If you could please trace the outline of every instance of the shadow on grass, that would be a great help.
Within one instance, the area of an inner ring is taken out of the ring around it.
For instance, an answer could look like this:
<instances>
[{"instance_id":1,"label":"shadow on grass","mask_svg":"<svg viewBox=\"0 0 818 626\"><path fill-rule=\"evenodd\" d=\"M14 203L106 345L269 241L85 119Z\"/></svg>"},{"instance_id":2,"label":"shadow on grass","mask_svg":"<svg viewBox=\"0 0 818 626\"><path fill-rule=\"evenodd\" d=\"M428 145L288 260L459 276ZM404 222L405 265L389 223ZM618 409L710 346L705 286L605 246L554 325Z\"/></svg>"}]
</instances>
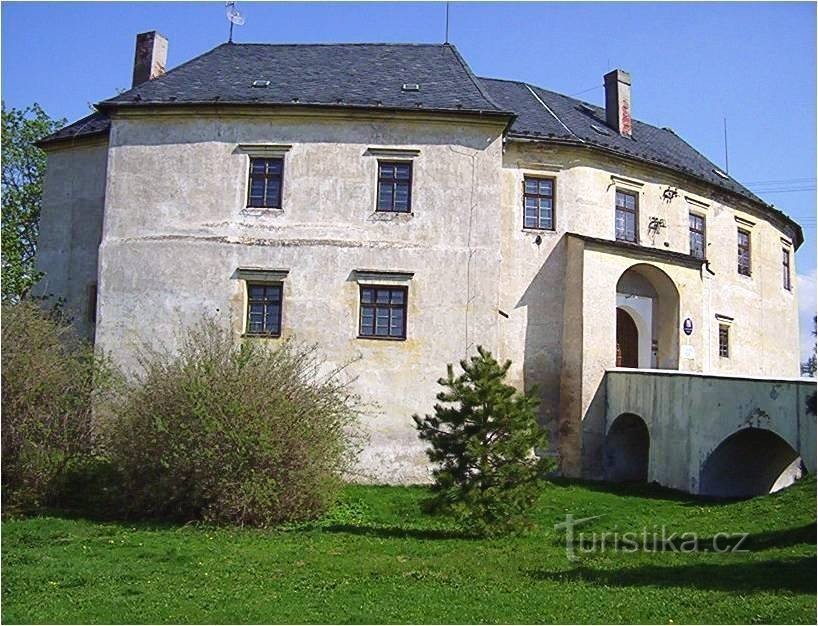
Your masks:
<instances>
[{"instance_id":1,"label":"shadow on grass","mask_svg":"<svg viewBox=\"0 0 818 626\"><path fill-rule=\"evenodd\" d=\"M558 487L577 487L584 490L607 494L678 502L685 506L706 506L726 505L759 497L777 496L784 495L789 489L808 486L810 482L814 483L814 478L808 477L803 478L775 494L762 494L758 496L730 497L722 497L692 494L683 491L661 486L656 483L622 482L618 483L585 479L549 476L547 482Z\"/></svg>"},{"instance_id":2,"label":"shadow on grass","mask_svg":"<svg viewBox=\"0 0 818 626\"><path fill-rule=\"evenodd\" d=\"M630 482L618 483L558 477L549 477L547 482L557 487L577 487L584 490L615 495L680 502L687 504L699 504L702 498L677 490L661 486L655 483L637 483Z\"/></svg>"},{"instance_id":3,"label":"shadow on grass","mask_svg":"<svg viewBox=\"0 0 818 626\"><path fill-rule=\"evenodd\" d=\"M771 549L789 547L803 544L816 545L816 540L818 536L815 522L801 526L784 529L751 534L746 539L741 548L753 551L761 551ZM708 542L712 545L712 539L705 539L701 541Z\"/></svg>"},{"instance_id":4,"label":"shadow on grass","mask_svg":"<svg viewBox=\"0 0 818 626\"><path fill-rule=\"evenodd\" d=\"M564 571L530 570L523 572L535 580L561 582L586 582L591 584L612 587L676 587L737 592L772 591L784 591L814 594L816 586L816 556L805 556L776 560L734 562L723 564L704 564L669 566L650 566L604 570L582 567Z\"/></svg>"},{"instance_id":5,"label":"shadow on grass","mask_svg":"<svg viewBox=\"0 0 818 626\"><path fill-rule=\"evenodd\" d=\"M478 540L479 538L461 531L440 529L425 529L398 527L389 527L343 524L335 524L321 528L324 532L341 533L382 538L414 539L427 540Z\"/></svg>"}]
</instances>

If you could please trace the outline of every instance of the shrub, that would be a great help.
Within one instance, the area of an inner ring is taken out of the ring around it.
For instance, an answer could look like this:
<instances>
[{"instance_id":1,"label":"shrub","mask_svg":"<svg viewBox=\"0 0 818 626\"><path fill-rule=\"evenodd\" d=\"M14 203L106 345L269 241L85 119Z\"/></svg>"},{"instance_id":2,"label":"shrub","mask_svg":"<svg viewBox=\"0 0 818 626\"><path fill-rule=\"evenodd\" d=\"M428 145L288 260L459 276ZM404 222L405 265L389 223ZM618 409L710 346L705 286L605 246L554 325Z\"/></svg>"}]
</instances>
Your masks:
<instances>
[{"instance_id":1,"label":"shrub","mask_svg":"<svg viewBox=\"0 0 818 626\"><path fill-rule=\"evenodd\" d=\"M452 513L468 531L482 536L521 530L528 523L524 515L533 505L539 493L540 479L548 468L549 460L535 456L534 451L547 447L547 434L537 423L535 412L537 402L532 393L522 395L503 381L511 363L499 364L488 351L478 346L478 354L467 361L461 361L462 375L455 377L452 366L448 366L448 375L438 383L448 389L436 395L441 404L435 404L435 415L413 416L421 439L429 442L428 457L437 466L434 470L434 496L429 503L432 510Z\"/></svg>"},{"instance_id":2,"label":"shrub","mask_svg":"<svg viewBox=\"0 0 818 626\"><path fill-rule=\"evenodd\" d=\"M234 523L261 526L313 517L325 511L337 495L342 475L353 461L357 437L355 400L340 379L340 369L321 376L321 362L314 349L287 340L274 350L261 341L236 343L228 330L222 329L212 320L205 320L183 335L179 354L148 352L141 357L141 373L128 386L116 406L109 427L110 453L123 481L130 515L181 521L200 520L212 523Z\"/></svg>"},{"instance_id":3,"label":"shrub","mask_svg":"<svg viewBox=\"0 0 818 626\"><path fill-rule=\"evenodd\" d=\"M107 390L111 371L102 359L96 358L92 346L78 337L63 318L43 310L31 302L2 305L2 481L4 506L23 512L34 511L56 503L65 487L65 474L90 459L98 442L92 412L95 396Z\"/></svg>"}]
</instances>

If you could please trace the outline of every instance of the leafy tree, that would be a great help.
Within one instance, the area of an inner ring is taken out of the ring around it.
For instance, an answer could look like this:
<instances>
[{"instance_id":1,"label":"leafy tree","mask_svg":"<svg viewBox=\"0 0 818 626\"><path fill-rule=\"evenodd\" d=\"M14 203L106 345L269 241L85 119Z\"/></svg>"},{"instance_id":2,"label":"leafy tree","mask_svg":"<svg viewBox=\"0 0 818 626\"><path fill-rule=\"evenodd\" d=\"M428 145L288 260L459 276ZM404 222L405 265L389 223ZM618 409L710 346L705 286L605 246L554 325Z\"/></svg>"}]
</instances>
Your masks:
<instances>
[{"instance_id":1,"label":"leafy tree","mask_svg":"<svg viewBox=\"0 0 818 626\"><path fill-rule=\"evenodd\" d=\"M2 103L2 300L15 302L22 298L40 278L34 263L38 233L42 185L46 162L46 154L34 144L64 125L65 120L52 120L37 103L23 109L8 108Z\"/></svg>"},{"instance_id":2,"label":"leafy tree","mask_svg":"<svg viewBox=\"0 0 818 626\"><path fill-rule=\"evenodd\" d=\"M537 424L535 410L538 403L532 392L523 395L504 382L511 361L499 364L488 350L478 347L478 354L460 363L464 373L456 377L450 363L447 376L437 381L447 389L439 393L434 415L413 416L420 438L430 443L429 458L435 464L432 509L453 513L468 531L481 535L490 535L519 530L527 524L525 514L533 505L539 493L540 479L549 466L549 459L536 457L535 450L547 447L547 432Z\"/></svg>"}]
</instances>

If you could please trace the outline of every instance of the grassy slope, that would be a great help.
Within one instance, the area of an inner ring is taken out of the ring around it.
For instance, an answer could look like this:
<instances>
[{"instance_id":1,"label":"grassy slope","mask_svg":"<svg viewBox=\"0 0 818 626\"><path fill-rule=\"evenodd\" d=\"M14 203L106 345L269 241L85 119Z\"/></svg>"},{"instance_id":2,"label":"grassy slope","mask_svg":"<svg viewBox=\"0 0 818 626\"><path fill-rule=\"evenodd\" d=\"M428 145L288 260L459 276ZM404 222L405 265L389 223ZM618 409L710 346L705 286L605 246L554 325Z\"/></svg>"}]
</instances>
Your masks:
<instances>
[{"instance_id":1,"label":"grassy slope","mask_svg":"<svg viewBox=\"0 0 818 626\"><path fill-rule=\"evenodd\" d=\"M341 504L328 516L314 525L274 531L128 525L53 518L6 521L3 525L3 622L357 622L361 623L542 622L725 622L814 622L816 609L815 481L811 478L780 494L739 503L715 504L648 489L635 493L598 486L574 484L551 485L545 490L536 516L540 529L529 536L481 542L460 537L446 521L421 515L418 505L425 492L423 488L348 487ZM750 532L747 554L614 553L583 554L575 564L566 559L563 536L551 528L569 512L579 516L603 516L582 527L583 532L660 530L664 524L669 532L694 532L708 538L720 532Z\"/></svg>"}]
</instances>

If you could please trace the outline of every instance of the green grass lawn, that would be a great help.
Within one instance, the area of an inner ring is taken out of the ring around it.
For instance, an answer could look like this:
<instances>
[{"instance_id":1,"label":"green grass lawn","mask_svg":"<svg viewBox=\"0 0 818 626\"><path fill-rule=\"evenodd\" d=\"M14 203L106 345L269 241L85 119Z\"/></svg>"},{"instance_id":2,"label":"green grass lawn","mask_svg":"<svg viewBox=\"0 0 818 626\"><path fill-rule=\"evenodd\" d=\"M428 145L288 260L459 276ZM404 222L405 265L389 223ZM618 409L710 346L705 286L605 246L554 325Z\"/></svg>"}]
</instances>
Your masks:
<instances>
[{"instance_id":1,"label":"green grass lawn","mask_svg":"<svg viewBox=\"0 0 818 626\"><path fill-rule=\"evenodd\" d=\"M648 488L637 490L589 484L551 484L545 489L535 515L539 529L528 536L495 540L475 540L461 537L449 521L420 513L425 488L349 486L335 510L314 524L274 531L111 523L52 517L4 521L2 528L2 619L4 623L149 622L475 623L488 622L816 623L816 482L810 478L776 495L735 503L713 503ZM647 532L697 533L702 551L718 533L750 533L743 546L747 553L577 552L578 561L567 560L564 532L552 529L568 512L578 517L601 515L576 531L602 533Z\"/></svg>"}]
</instances>

